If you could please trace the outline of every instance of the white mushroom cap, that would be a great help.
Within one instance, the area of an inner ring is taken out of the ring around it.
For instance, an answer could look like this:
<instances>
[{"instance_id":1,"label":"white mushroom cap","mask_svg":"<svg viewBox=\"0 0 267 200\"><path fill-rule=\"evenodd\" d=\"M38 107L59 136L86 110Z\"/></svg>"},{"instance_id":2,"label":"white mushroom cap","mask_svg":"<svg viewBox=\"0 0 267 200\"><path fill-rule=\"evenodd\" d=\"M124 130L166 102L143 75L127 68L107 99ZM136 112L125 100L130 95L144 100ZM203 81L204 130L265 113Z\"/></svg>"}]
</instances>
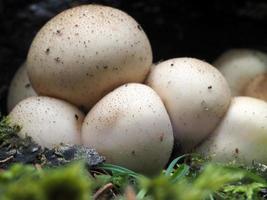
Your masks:
<instances>
[{"instance_id":1,"label":"white mushroom cap","mask_svg":"<svg viewBox=\"0 0 267 200\"><path fill-rule=\"evenodd\" d=\"M218 70L209 64L200 60L192 58L178 58L174 59L171 59L158 64L151 72L146 83L150 86L157 92L162 99L166 107L171 119L176 141L180 145L183 152L187 152L200 142L213 131L227 110L231 98L230 95L230 90L225 79Z\"/></svg>"},{"instance_id":2,"label":"white mushroom cap","mask_svg":"<svg viewBox=\"0 0 267 200\"><path fill-rule=\"evenodd\" d=\"M125 83L132 82L143 82L147 74L152 63L152 53L150 44L146 35L139 24L131 17L125 13L117 9L109 7L97 5L83 5L67 10L61 13L52 19L39 31L34 40L28 53L27 64L29 76L33 86L38 94L60 98L79 106L89 109L100 99L106 94L115 88Z\"/></svg>"},{"instance_id":3,"label":"white mushroom cap","mask_svg":"<svg viewBox=\"0 0 267 200\"><path fill-rule=\"evenodd\" d=\"M22 100L32 96L38 96L32 87L28 77L26 67L24 63L17 71L12 80L9 88L7 102L7 108L9 113L15 106L18 103Z\"/></svg>"},{"instance_id":4,"label":"white mushroom cap","mask_svg":"<svg viewBox=\"0 0 267 200\"><path fill-rule=\"evenodd\" d=\"M230 106L224 118L216 129L211 135L210 138L205 141L195 151L209 157L215 161L222 162L226 162L235 161L242 164L251 165L253 161L257 161L267 165L266 146L267 148L267 103L261 100L249 97L235 97L232 101Z\"/></svg>"},{"instance_id":5,"label":"white mushroom cap","mask_svg":"<svg viewBox=\"0 0 267 200\"><path fill-rule=\"evenodd\" d=\"M172 151L173 143L173 133L170 120L166 110L160 98L150 87L140 84L133 83L124 85L111 92L99 101L91 110L85 119L82 128L82 141L84 145L95 148L101 155L105 156L107 162L123 166L133 170L147 174L153 174L159 172L165 165L168 161Z\"/></svg>"},{"instance_id":6,"label":"white mushroom cap","mask_svg":"<svg viewBox=\"0 0 267 200\"><path fill-rule=\"evenodd\" d=\"M22 127L22 128L18 134L21 137L30 136L35 142L44 147L51 148L60 144L60 143L71 144L80 144L80 131L83 119L84 119L84 114L81 112L74 106L64 101L48 97L30 97L18 103L8 116L13 124L16 124Z\"/></svg>"},{"instance_id":7,"label":"white mushroom cap","mask_svg":"<svg viewBox=\"0 0 267 200\"><path fill-rule=\"evenodd\" d=\"M258 75L262 74L267 73L267 55L259 51L247 49L232 49L222 54L213 64L214 66L218 68L227 80L231 90L232 96L243 96L245 88L247 87L248 83Z\"/></svg>"}]
</instances>

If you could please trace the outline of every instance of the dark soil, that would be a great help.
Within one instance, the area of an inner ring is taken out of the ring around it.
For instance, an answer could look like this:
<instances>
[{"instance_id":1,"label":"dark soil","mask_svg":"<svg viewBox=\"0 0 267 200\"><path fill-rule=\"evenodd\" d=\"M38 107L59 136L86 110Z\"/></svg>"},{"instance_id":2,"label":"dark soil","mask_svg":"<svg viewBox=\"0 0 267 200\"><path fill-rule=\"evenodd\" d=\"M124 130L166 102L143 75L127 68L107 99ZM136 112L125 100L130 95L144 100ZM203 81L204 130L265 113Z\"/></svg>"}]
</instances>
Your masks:
<instances>
[{"instance_id":1,"label":"dark soil","mask_svg":"<svg viewBox=\"0 0 267 200\"><path fill-rule=\"evenodd\" d=\"M121 9L127 12L137 20L142 26L146 32L151 42L153 49L155 62L161 60L175 57L186 56L195 57L209 61L213 60L221 53L227 49L241 47L252 48L267 51L267 2L263 0L226 1L218 0L203 1L183 0L98 0L94 1L86 0L42 0L0 0L0 90L0 110L5 113L6 96L8 85L15 71L25 59L32 39L41 26L50 18L59 12L69 7L84 3L95 3L113 6Z\"/></svg>"}]
</instances>

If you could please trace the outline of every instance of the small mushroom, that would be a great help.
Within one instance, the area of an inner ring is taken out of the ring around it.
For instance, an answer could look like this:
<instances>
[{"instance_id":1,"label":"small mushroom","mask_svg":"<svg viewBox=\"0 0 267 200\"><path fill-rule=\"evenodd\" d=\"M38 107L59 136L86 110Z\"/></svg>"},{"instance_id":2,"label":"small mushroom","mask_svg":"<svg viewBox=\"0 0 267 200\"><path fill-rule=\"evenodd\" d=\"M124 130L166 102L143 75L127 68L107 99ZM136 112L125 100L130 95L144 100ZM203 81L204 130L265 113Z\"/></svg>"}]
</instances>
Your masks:
<instances>
[{"instance_id":1,"label":"small mushroom","mask_svg":"<svg viewBox=\"0 0 267 200\"><path fill-rule=\"evenodd\" d=\"M7 108L9 113L21 100L22 100L32 96L38 96L32 87L28 77L26 67L24 63L17 71L13 78L9 87L8 95L7 100Z\"/></svg>"},{"instance_id":2,"label":"small mushroom","mask_svg":"<svg viewBox=\"0 0 267 200\"><path fill-rule=\"evenodd\" d=\"M178 58L165 61L155 66L148 77L147 84L153 88L159 95L163 101L171 118L175 138L176 142L176 146L180 146L182 152L187 152L204 139L213 131L227 110L231 99L230 90L226 81L219 71L209 64L200 60L192 58Z\"/></svg>"},{"instance_id":3,"label":"small mushroom","mask_svg":"<svg viewBox=\"0 0 267 200\"><path fill-rule=\"evenodd\" d=\"M253 161L256 161L267 165L266 146L267 148L267 102L255 98L247 97L236 97L233 98L230 106L225 116L216 129L210 136L207 140L202 143L195 151L202 154L205 156L210 157L213 161L220 162L229 162L234 161L241 164L251 165Z\"/></svg>"},{"instance_id":4,"label":"small mushroom","mask_svg":"<svg viewBox=\"0 0 267 200\"><path fill-rule=\"evenodd\" d=\"M267 96L265 88L260 85L264 83L267 70L267 54L256 50L246 49L232 49L224 53L213 63L215 67L217 67L227 80L231 90L232 96L250 96L255 97L262 98L267 100L265 96Z\"/></svg>"},{"instance_id":5,"label":"small mushroom","mask_svg":"<svg viewBox=\"0 0 267 200\"><path fill-rule=\"evenodd\" d=\"M143 82L149 70L152 63L152 50L148 39L145 33L139 24L131 17L125 13L117 9L105 6L95 5L84 5L69 9L52 18L38 33L33 41L28 54L27 61L28 74L34 88L38 94L63 99L76 105L84 108L89 109L106 94L122 84L130 82Z\"/></svg>"},{"instance_id":6,"label":"small mushroom","mask_svg":"<svg viewBox=\"0 0 267 200\"><path fill-rule=\"evenodd\" d=\"M17 124L22 128L18 134L20 137L24 137L28 136L32 138L35 142L44 147L51 148L60 144L60 143L69 144L80 144L80 131L83 119L85 115L74 106L64 101L48 97L30 97L18 103L8 116L12 124Z\"/></svg>"},{"instance_id":7,"label":"small mushroom","mask_svg":"<svg viewBox=\"0 0 267 200\"><path fill-rule=\"evenodd\" d=\"M114 164L123 166L138 172L151 175L160 172L168 161L172 151L173 143L173 133L170 120L166 110L159 96L149 87L145 85L134 83L130 83L122 86L111 92L100 100L91 110L86 117L82 126L82 143L89 147L95 148L101 155L105 156L107 162Z\"/></svg>"}]
</instances>

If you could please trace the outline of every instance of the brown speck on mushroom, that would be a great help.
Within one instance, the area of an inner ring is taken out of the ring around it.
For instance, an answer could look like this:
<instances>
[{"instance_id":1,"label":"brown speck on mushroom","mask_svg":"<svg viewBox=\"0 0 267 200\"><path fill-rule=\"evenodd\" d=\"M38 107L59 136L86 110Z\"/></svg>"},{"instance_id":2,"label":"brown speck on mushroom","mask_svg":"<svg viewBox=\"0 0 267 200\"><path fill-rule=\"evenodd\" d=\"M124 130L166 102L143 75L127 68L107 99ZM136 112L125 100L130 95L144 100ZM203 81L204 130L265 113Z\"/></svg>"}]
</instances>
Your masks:
<instances>
[{"instance_id":1,"label":"brown speck on mushroom","mask_svg":"<svg viewBox=\"0 0 267 200\"><path fill-rule=\"evenodd\" d=\"M104 69L107 69L109 67L107 66L103 66Z\"/></svg>"},{"instance_id":2,"label":"brown speck on mushroom","mask_svg":"<svg viewBox=\"0 0 267 200\"><path fill-rule=\"evenodd\" d=\"M55 60L56 62L60 62L60 58L58 57L56 57Z\"/></svg>"},{"instance_id":3,"label":"brown speck on mushroom","mask_svg":"<svg viewBox=\"0 0 267 200\"><path fill-rule=\"evenodd\" d=\"M92 74L86 73L86 76L94 77L94 75Z\"/></svg>"},{"instance_id":4,"label":"brown speck on mushroom","mask_svg":"<svg viewBox=\"0 0 267 200\"><path fill-rule=\"evenodd\" d=\"M237 154L239 153L239 149L237 147L235 150L236 155Z\"/></svg>"},{"instance_id":5,"label":"brown speck on mushroom","mask_svg":"<svg viewBox=\"0 0 267 200\"><path fill-rule=\"evenodd\" d=\"M136 154L134 150L130 153L134 156L136 155Z\"/></svg>"},{"instance_id":6,"label":"brown speck on mushroom","mask_svg":"<svg viewBox=\"0 0 267 200\"><path fill-rule=\"evenodd\" d=\"M164 134L162 133L160 137L160 142L162 142L164 138Z\"/></svg>"},{"instance_id":7,"label":"brown speck on mushroom","mask_svg":"<svg viewBox=\"0 0 267 200\"><path fill-rule=\"evenodd\" d=\"M62 32L59 30L58 31L57 29L56 34L60 36L62 35Z\"/></svg>"},{"instance_id":8,"label":"brown speck on mushroom","mask_svg":"<svg viewBox=\"0 0 267 200\"><path fill-rule=\"evenodd\" d=\"M212 89L212 88L211 84L209 87L208 85L208 89Z\"/></svg>"},{"instance_id":9,"label":"brown speck on mushroom","mask_svg":"<svg viewBox=\"0 0 267 200\"><path fill-rule=\"evenodd\" d=\"M27 83L25 86L25 88L29 88L31 86L30 83Z\"/></svg>"},{"instance_id":10,"label":"brown speck on mushroom","mask_svg":"<svg viewBox=\"0 0 267 200\"><path fill-rule=\"evenodd\" d=\"M78 120L79 118L79 117L76 113L75 115L75 119Z\"/></svg>"},{"instance_id":11,"label":"brown speck on mushroom","mask_svg":"<svg viewBox=\"0 0 267 200\"><path fill-rule=\"evenodd\" d=\"M47 48L45 52L47 54L49 54L50 50L50 48Z\"/></svg>"}]
</instances>

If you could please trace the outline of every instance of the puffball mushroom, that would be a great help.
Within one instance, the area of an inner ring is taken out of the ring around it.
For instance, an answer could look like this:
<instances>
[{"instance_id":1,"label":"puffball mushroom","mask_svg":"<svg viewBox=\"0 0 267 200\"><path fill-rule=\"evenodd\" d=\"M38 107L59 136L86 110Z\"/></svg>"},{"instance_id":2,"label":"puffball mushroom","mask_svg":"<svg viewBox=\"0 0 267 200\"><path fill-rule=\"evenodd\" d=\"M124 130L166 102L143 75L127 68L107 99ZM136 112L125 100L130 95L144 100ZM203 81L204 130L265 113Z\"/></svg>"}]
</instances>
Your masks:
<instances>
[{"instance_id":1,"label":"puffball mushroom","mask_svg":"<svg viewBox=\"0 0 267 200\"><path fill-rule=\"evenodd\" d=\"M220 56L213 64L214 66L218 68L227 80L231 90L232 96L241 96L246 95L258 97L254 95L253 96L253 92L248 92L250 91L263 89L263 87L260 89L254 88L255 83L251 83L254 85L246 92L248 86L251 81L258 82L257 78L253 81L254 77L261 76L258 78L262 81L261 75L267 73L267 54L256 50L246 49L233 49L228 51L227 51Z\"/></svg>"},{"instance_id":2,"label":"puffball mushroom","mask_svg":"<svg viewBox=\"0 0 267 200\"><path fill-rule=\"evenodd\" d=\"M60 143L71 144L81 144L80 137L81 126L85 115L74 106L64 101L53 98L47 97L30 97L18 103L8 116L12 124L16 124L22 127L18 135L23 138L27 136L31 137L35 142L44 147L51 148L60 144Z\"/></svg>"},{"instance_id":3,"label":"puffball mushroom","mask_svg":"<svg viewBox=\"0 0 267 200\"><path fill-rule=\"evenodd\" d=\"M23 64L17 71L14 76L11 82L8 93L7 102L7 108L9 113L15 106L18 103L22 100L32 96L38 96L32 87L28 77L25 64Z\"/></svg>"},{"instance_id":4,"label":"puffball mushroom","mask_svg":"<svg viewBox=\"0 0 267 200\"><path fill-rule=\"evenodd\" d=\"M242 164L251 165L253 160L267 165L266 146L267 148L267 103L261 100L255 98L247 97L235 97L232 101L230 106L224 118L214 132L209 136L211 137L202 143L195 151L209 157L213 160L219 162L226 162L235 161Z\"/></svg>"},{"instance_id":5,"label":"puffball mushroom","mask_svg":"<svg viewBox=\"0 0 267 200\"><path fill-rule=\"evenodd\" d=\"M180 146L179 152L187 152L209 135L213 131L224 115L230 103L230 90L226 81L219 71L209 64L200 60L192 58L174 58L160 63L153 68L147 80L147 84L153 88L159 95L163 101L171 118L174 134L177 146Z\"/></svg>"},{"instance_id":6,"label":"puffball mushroom","mask_svg":"<svg viewBox=\"0 0 267 200\"><path fill-rule=\"evenodd\" d=\"M41 95L54 97L63 99L76 105L88 109L92 107L96 102L106 94L115 88L125 83L132 82L143 82L149 70L152 63L152 53L150 44L148 39L142 28L135 20L125 13L117 9L109 7L97 5L84 5L67 10L52 18L38 33L34 39L30 48L27 59L27 63L28 73L34 89Z\"/></svg>"},{"instance_id":7,"label":"puffball mushroom","mask_svg":"<svg viewBox=\"0 0 267 200\"><path fill-rule=\"evenodd\" d=\"M85 118L82 127L82 141L84 145L94 148L102 155L105 156L107 162L126 167L135 171L147 174L154 174L160 171L168 161L172 151L173 143L173 133L170 120L166 110L159 96L149 87L142 84L133 83L124 85L111 92L99 101L91 110Z\"/></svg>"}]
</instances>

